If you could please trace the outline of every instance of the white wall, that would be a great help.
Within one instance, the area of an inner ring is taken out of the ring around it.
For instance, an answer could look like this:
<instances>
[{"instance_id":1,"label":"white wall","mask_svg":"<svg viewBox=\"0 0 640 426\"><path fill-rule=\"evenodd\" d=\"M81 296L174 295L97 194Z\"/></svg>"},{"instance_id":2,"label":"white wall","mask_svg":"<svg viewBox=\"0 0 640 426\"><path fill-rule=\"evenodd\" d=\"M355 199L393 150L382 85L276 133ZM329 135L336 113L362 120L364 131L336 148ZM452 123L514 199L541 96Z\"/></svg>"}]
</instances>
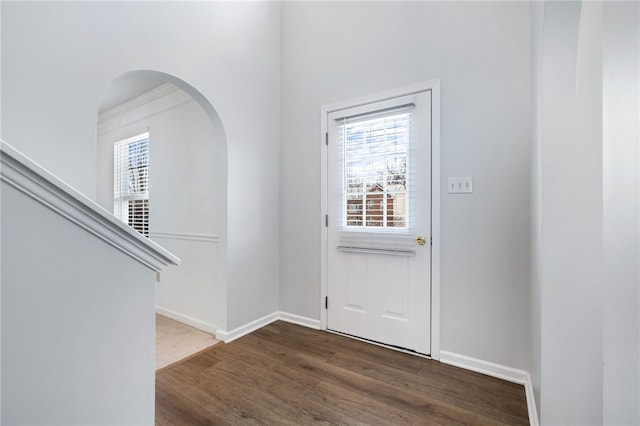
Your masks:
<instances>
[{"instance_id":1,"label":"white wall","mask_svg":"<svg viewBox=\"0 0 640 426\"><path fill-rule=\"evenodd\" d=\"M637 2L548 2L533 6L534 50L541 51L534 64L534 86L542 100L534 106L534 168L540 173L533 186L536 203L533 227L537 240L532 278L532 374L542 424L638 424L640 404L640 315L638 286L640 281L639 166L639 37L640 16Z\"/></svg>"},{"instance_id":2,"label":"white wall","mask_svg":"<svg viewBox=\"0 0 640 426\"><path fill-rule=\"evenodd\" d=\"M226 241L220 239L220 230L226 229L226 147L223 140L218 140L212 123L202 108L190 95L168 83L158 88L101 114L98 120L98 184L97 201L108 210L113 211L113 149L114 143L148 130L150 135L150 238L177 255L182 261L180 265L163 272L157 286L156 303L162 313L179 316L193 324L212 332L226 321L226 300L222 270L226 262L223 257Z\"/></svg>"},{"instance_id":3,"label":"white wall","mask_svg":"<svg viewBox=\"0 0 640 426\"><path fill-rule=\"evenodd\" d=\"M603 210L604 273L603 288L604 294L603 343L603 424L640 424L640 188L640 2L603 2L602 9L603 125Z\"/></svg>"},{"instance_id":4,"label":"white wall","mask_svg":"<svg viewBox=\"0 0 640 426\"><path fill-rule=\"evenodd\" d=\"M542 240L541 235L542 230L541 221L541 167L542 144L541 137L541 112L542 37L544 14L544 2L531 2L531 33L532 83L532 104L531 119L532 123L531 182L531 245L530 310L531 331L530 354L530 373L534 394L534 398L537 403L536 409L538 418L540 418L540 406L541 342L541 330L542 320L541 316L542 290L540 261L542 256L541 249Z\"/></svg>"},{"instance_id":5,"label":"white wall","mask_svg":"<svg viewBox=\"0 0 640 426\"><path fill-rule=\"evenodd\" d=\"M280 4L267 2L226 3L222 2L13 2L3 4L2 23L3 137L90 197L96 195L96 118L101 96L115 78L129 71L143 69L162 71L177 77L197 89L214 107L224 127L228 151L228 193L227 260L228 314L221 328L230 330L278 309L278 298L278 247L279 106Z\"/></svg>"},{"instance_id":6,"label":"white wall","mask_svg":"<svg viewBox=\"0 0 640 426\"><path fill-rule=\"evenodd\" d=\"M442 183L449 176L474 176L473 195L448 195L442 187L442 256L441 273L442 349L513 367L528 369L529 322L528 289L529 265L530 93L529 5L525 3L445 2L287 2L282 5L282 18L280 222L281 235L280 248L280 310L315 319L320 319L320 236L322 221L320 206L320 161L321 145L319 111L323 105L381 92L436 78L441 78L441 145Z\"/></svg>"},{"instance_id":7,"label":"white wall","mask_svg":"<svg viewBox=\"0 0 640 426\"><path fill-rule=\"evenodd\" d=\"M154 271L2 181L2 200L2 416L0 423L8 425L69 425L108 424L113 425L152 424L154 419L155 369Z\"/></svg>"},{"instance_id":8,"label":"white wall","mask_svg":"<svg viewBox=\"0 0 640 426\"><path fill-rule=\"evenodd\" d=\"M600 343L602 334L602 170L601 69L598 59L600 46L597 38L599 34L597 12L587 7L583 18L580 2L550 2L545 4L542 67L542 154L541 161L542 251L541 267L542 283L541 326L541 423L546 424L592 424L602 418L601 388L602 347Z\"/></svg>"},{"instance_id":9,"label":"white wall","mask_svg":"<svg viewBox=\"0 0 640 426\"><path fill-rule=\"evenodd\" d=\"M2 138L2 98L2 56L0 53L0 138ZM1 52L3 44L2 43L2 13L3 5L2 7L3 2L0 2L0 52Z\"/></svg>"},{"instance_id":10,"label":"white wall","mask_svg":"<svg viewBox=\"0 0 640 426\"><path fill-rule=\"evenodd\" d=\"M2 82L2 53L1 55L2 47L2 2L0 2L0 139L2 139ZM1 368L0 371L0 420L2 417L2 375ZM1 317L1 310L2 276L1 261L0 263L0 319ZM1 218L2 210L1 199L0 195L0 237L2 232ZM0 366L1 364L1 354L2 350L1 339L0 340ZM2 250L0 244L0 260L2 257ZM1 327L1 318L0 320L0 329Z\"/></svg>"}]
</instances>

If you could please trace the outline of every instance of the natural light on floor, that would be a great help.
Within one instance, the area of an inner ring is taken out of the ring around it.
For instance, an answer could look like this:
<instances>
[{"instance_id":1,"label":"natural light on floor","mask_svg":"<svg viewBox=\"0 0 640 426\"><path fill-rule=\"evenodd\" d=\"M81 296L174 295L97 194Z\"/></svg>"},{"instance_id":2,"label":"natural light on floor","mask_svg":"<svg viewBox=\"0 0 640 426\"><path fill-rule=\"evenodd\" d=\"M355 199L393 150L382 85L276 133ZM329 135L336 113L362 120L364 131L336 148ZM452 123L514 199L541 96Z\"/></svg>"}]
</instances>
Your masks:
<instances>
[{"instance_id":1,"label":"natural light on floor","mask_svg":"<svg viewBox=\"0 0 640 426\"><path fill-rule=\"evenodd\" d=\"M213 335L194 328L160 315L156 315L156 370L159 370L183 359L191 356L220 342Z\"/></svg>"}]
</instances>

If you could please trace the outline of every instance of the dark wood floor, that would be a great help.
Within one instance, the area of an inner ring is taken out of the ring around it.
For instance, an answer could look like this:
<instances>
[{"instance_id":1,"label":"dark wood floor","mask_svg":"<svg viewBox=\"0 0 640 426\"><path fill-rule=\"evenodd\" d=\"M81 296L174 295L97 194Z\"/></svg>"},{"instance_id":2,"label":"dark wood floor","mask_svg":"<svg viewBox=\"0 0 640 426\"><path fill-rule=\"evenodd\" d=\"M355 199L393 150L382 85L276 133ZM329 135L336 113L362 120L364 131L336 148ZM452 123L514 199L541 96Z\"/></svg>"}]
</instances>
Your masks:
<instances>
[{"instance_id":1,"label":"dark wood floor","mask_svg":"<svg viewBox=\"0 0 640 426\"><path fill-rule=\"evenodd\" d=\"M330 333L313 330L279 321L226 345L221 344L194 357L157 373L156 396L156 425L257 424L284 425L322 424L359 425L432 424L519 425L528 423L525 393L522 386L425 359L372 345Z\"/></svg>"}]
</instances>

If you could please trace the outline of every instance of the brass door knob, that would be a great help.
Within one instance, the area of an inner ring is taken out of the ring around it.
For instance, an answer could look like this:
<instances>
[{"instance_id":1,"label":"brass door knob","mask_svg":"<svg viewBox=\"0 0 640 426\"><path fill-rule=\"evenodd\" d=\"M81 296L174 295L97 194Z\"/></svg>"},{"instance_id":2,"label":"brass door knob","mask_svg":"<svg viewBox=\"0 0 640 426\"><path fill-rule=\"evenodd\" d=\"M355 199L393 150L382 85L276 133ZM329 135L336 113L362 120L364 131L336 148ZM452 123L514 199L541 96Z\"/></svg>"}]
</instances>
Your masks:
<instances>
[{"instance_id":1,"label":"brass door knob","mask_svg":"<svg viewBox=\"0 0 640 426\"><path fill-rule=\"evenodd\" d=\"M422 246L426 244L426 238L423 236L418 236L416 239L416 241L417 245Z\"/></svg>"}]
</instances>

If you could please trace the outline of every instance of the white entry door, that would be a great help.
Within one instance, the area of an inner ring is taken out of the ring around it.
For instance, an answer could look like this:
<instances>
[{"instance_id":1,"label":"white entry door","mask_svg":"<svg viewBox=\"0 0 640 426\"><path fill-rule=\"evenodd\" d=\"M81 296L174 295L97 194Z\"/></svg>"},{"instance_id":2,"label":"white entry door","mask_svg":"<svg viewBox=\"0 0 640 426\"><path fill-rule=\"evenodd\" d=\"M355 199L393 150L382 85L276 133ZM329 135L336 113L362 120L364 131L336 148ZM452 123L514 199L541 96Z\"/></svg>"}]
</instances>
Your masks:
<instances>
[{"instance_id":1,"label":"white entry door","mask_svg":"<svg viewBox=\"0 0 640 426\"><path fill-rule=\"evenodd\" d=\"M426 91L329 112L327 118L328 142L327 172L328 242L327 264L328 296L327 327L332 330L430 355L431 276L431 91Z\"/></svg>"}]
</instances>

